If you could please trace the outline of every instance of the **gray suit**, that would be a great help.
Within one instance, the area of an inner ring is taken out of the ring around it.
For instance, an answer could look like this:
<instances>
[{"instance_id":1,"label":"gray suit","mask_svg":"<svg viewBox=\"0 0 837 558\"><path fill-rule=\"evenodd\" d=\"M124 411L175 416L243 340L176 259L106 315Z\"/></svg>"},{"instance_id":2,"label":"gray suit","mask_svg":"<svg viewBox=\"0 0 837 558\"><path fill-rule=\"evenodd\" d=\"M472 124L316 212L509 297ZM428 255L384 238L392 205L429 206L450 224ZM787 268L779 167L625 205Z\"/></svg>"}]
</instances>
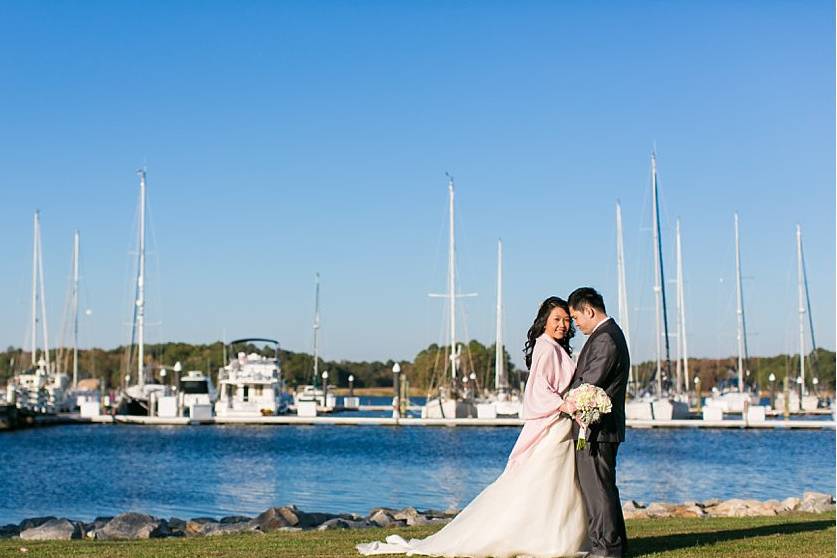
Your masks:
<instances>
[{"instance_id":1,"label":"gray suit","mask_svg":"<svg viewBox=\"0 0 837 558\"><path fill-rule=\"evenodd\" d=\"M625 400L630 364L629 352L623 333L613 319L603 323L590 335L578 358L576 372L571 383L572 389L586 383L601 387L606 391L612 402L612 412L603 416L602 420L589 428L587 433L588 447L576 453L577 473L588 516L588 531L592 547L592 554L623 557L627 546L627 538L618 489L616 485L616 457L619 444L625 438ZM573 431L574 439L578 440L579 426L574 424Z\"/></svg>"}]
</instances>

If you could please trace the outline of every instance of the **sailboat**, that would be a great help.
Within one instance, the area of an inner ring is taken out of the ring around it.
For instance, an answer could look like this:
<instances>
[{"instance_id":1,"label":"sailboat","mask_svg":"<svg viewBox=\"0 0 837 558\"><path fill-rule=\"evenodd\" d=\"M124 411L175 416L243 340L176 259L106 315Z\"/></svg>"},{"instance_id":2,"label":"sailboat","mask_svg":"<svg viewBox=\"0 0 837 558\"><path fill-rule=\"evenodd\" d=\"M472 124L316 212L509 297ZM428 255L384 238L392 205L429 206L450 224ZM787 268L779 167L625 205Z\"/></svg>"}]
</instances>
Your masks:
<instances>
[{"instance_id":1,"label":"sailboat","mask_svg":"<svg viewBox=\"0 0 837 558\"><path fill-rule=\"evenodd\" d=\"M497 276L496 324L495 343L495 360L494 389L485 396L475 401L478 418L494 418L498 417L507 418L519 417L522 413L522 402L518 391L510 388L506 367L503 334L503 246L501 238L498 242L497 259L498 259Z\"/></svg>"},{"instance_id":2,"label":"sailboat","mask_svg":"<svg viewBox=\"0 0 837 558\"><path fill-rule=\"evenodd\" d=\"M31 347L30 367L22 373L15 375L11 380L14 402L19 409L34 413L56 413L64 408L69 379L67 374L56 373L54 363L50 359L43 266L40 212L36 210L33 221L33 243ZM38 322L42 325L43 353L38 352ZM38 313L40 308L40 318Z\"/></svg>"},{"instance_id":3,"label":"sailboat","mask_svg":"<svg viewBox=\"0 0 837 558\"><path fill-rule=\"evenodd\" d=\"M807 277L807 271L805 263L802 239L801 225L797 224L796 229L797 291L797 311L799 318L799 341L798 350L799 360L797 378L787 377L786 381L788 386L787 397L789 410L798 411L812 411L817 409L819 403L816 391L812 394L809 390L808 374L815 377L810 370L806 370L806 350L805 317L807 313L813 360L808 362L813 365L816 361L816 346ZM785 392L777 395L776 408L780 409L784 408Z\"/></svg>"},{"instance_id":4,"label":"sailboat","mask_svg":"<svg viewBox=\"0 0 837 558\"><path fill-rule=\"evenodd\" d=\"M139 202L138 246L138 260L132 329L132 344L136 340L137 359L136 364L136 383L131 384L130 369L126 374L126 384L122 392L120 400L117 405L119 414L138 415L154 415L154 400L163 397L172 396L172 389L167 385L156 382L152 376L149 381L148 371L145 364L145 289L146 237L145 239L147 190L145 169L141 169L137 173L140 179ZM132 363L130 357L127 362Z\"/></svg>"},{"instance_id":5,"label":"sailboat","mask_svg":"<svg viewBox=\"0 0 837 558\"><path fill-rule=\"evenodd\" d=\"M312 383L308 385L303 385L297 386L294 395L294 404L297 405L302 402L312 402L327 409L336 407L336 396L331 392L327 392L323 389L326 385L328 378L321 378L319 371L320 325L320 276L317 272L315 275L315 309L313 326L314 334L314 352L312 378ZM322 381L322 387L317 386Z\"/></svg>"},{"instance_id":6,"label":"sailboat","mask_svg":"<svg viewBox=\"0 0 837 558\"><path fill-rule=\"evenodd\" d=\"M713 396L705 401L705 406L721 408L724 412L743 413L746 406L758 404L758 394L750 389L749 353L748 346L741 267L739 215L735 211L734 216L736 278L736 306L737 328L736 335L737 347L736 386L728 385L719 390L713 390Z\"/></svg>"},{"instance_id":7,"label":"sailboat","mask_svg":"<svg viewBox=\"0 0 837 558\"><path fill-rule=\"evenodd\" d=\"M447 361L445 369L450 369L450 376L438 386L438 392L433 395L429 394L421 413L422 418L467 418L476 416L476 409L473 399L473 390L464 389L467 384L467 373L463 373L460 365L462 347L456 341L456 299L467 296L475 296L474 293L462 294L456 293L456 254L455 231L455 193L453 177L448 176L449 235L447 294L430 294L431 297L445 298L449 300L448 308L449 312L448 318L449 368Z\"/></svg>"},{"instance_id":8,"label":"sailboat","mask_svg":"<svg viewBox=\"0 0 837 558\"><path fill-rule=\"evenodd\" d=\"M659 196L656 157L656 153L652 152L651 159L652 215L652 231L655 277L654 291L655 295L656 369L645 394L626 403L626 415L627 419L650 420L661 420L684 419L689 417L689 405L676 397L678 388L672 381L670 351L670 337L669 332L660 218L659 213ZM618 248L618 259L624 261L622 248ZM617 221L621 225L621 210L617 215Z\"/></svg>"},{"instance_id":9,"label":"sailboat","mask_svg":"<svg viewBox=\"0 0 837 558\"><path fill-rule=\"evenodd\" d=\"M65 402L65 410L80 408L88 402L94 403L98 409L100 391L98 387L98 380L93 379L83 380L80 386L79 381L79 365L78 350L79 328L79 283L80 233L76 229L73 236L73 247L71 265L71 275L69 295L65 309L64 323L62 327L61 342L57 359L58 366L61 371L68 375L69 360L72 359L72 379ZM68 324L72 332L72 346L70 351L65 342Z\"/></svg>"}]
</instances>

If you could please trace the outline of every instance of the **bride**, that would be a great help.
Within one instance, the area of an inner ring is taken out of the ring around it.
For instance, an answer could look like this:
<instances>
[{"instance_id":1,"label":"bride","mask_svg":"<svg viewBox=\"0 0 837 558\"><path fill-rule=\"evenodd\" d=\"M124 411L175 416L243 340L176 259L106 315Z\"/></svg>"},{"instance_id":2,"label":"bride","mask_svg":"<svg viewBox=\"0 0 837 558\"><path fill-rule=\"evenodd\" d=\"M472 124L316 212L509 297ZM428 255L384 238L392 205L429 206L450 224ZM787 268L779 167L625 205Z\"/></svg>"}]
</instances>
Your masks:
<instances>
[{"instance_id":1,"label":"bride","mask_svg":"<svg viewBox=\"0 0 837 558\"><path fill-rule=\"evenodd\" d=\"M563 398L575 371L569 342L574 334L567 303L558 297L550 297L542 303L525 345L525 360L530 372L524 392L523 409L524 426L511 452L505 470L448 524L438 532L426 538L407 541L397 535L389 535L384 542L375 542L356 545L358 550L363 555L405 553L409 555L480 558L485 557L510 558L516 556L551 558L582 554L587 545L586 515L575 473L575 450L572 435L572 421L561 413L575 411Z\"/></svg>"}]
</instances>

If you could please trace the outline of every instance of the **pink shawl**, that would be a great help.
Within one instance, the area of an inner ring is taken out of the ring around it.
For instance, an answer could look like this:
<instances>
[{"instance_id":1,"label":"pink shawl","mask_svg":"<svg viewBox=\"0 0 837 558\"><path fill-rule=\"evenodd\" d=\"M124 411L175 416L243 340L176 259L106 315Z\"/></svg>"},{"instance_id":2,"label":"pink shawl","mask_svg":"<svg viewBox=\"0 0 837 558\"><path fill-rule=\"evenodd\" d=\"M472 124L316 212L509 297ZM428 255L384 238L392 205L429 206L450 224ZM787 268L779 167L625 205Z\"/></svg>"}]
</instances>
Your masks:
<instances>
[{"instance_id":1,"label":"pink shawl","mask_svg":"<svg viewBox=\"0 0 837 558\"><path fill-rule=\"evenodd\" d=\"M575 363L561 346L547 334L542 334L537 340L533 351L531 368L524 392L522 418L526 421L509 457L506 469L523 462L528 453L543 436L559 415L558 407L563 403L562 393L568 388L575 371Z\"/></svg>"}]
</instances>

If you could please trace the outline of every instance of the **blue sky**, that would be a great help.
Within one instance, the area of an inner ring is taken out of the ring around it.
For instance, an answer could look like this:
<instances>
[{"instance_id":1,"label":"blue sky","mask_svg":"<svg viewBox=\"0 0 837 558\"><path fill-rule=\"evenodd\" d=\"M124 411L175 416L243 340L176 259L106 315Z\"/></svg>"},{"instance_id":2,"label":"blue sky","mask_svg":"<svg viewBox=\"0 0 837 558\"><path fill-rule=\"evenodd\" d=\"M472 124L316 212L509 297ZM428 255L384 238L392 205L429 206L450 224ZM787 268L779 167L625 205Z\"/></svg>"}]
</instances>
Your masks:
<instances>
[{"instance_id":1,"label":"blue sky","mask_svg":"<svg viewBox=\"0 0 837 558\"><path fill-rule=\"evenodd\" d=\"M60 332L74 227L82 233L83 304L94 312L82 320L82 344L111 347L126 341L137 189L136 168L147 165L153 236L149 268L149 339L200 342L242 336L275 336L290 350L311 350L314 272L322 273L323 354L330 359L408 358L441 336L443 303L425 294L445 288L446 170L457 179L461 288L481 295L464 303L469 337L493 342L496 238L503 237L506 254L506 341L516 356L540 299L585 285L598 287L616 312L614 203L623 204L635 360L653 356L653 308L650 240L649 153L657 143L666 262L672 278L674 219L682 220L690 353L697 356L723 356L735 353L733 210L741 213L745 300L752 354L769 355L796 349L794 224L802 223L819 345L835 348L834 4L826 2L318 2L0 2L0 191L3 205L0 344L20 346L28 332L32 211L42 209L48 313L53 344Z\"/></svg>"}]
</instances>

